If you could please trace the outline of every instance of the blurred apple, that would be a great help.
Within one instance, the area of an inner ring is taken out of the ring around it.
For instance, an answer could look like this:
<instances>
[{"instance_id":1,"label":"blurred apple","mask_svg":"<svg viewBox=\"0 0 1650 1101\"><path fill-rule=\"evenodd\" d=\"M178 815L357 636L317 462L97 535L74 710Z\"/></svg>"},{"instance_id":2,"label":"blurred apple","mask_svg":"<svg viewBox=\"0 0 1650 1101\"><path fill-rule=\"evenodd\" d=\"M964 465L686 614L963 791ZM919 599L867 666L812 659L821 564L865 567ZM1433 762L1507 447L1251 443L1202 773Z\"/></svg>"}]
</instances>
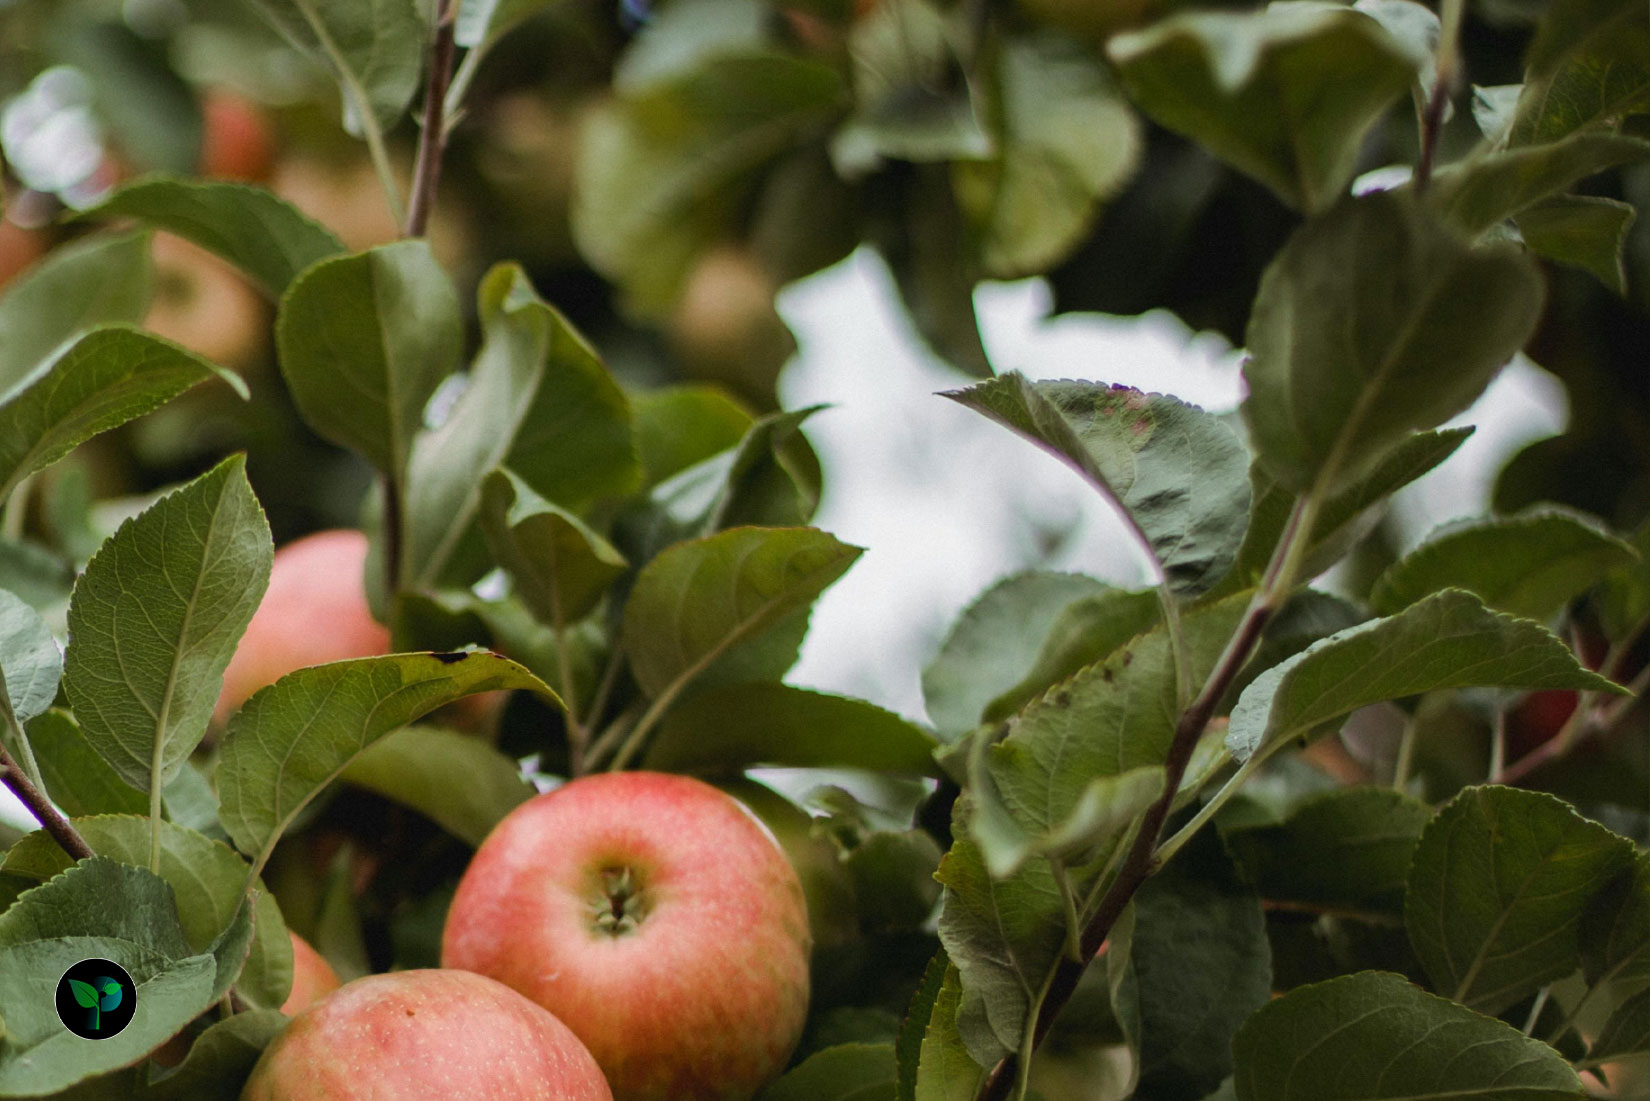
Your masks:
<instances>
[{"instance_id":1,"label":"blurred apple","mask_svg":"<svg viewBox=\"0 0 1650 1101\"><path fill-rule=\"evenodd\" d=\"M390 211L376 172L365 159L336 164L317 156L304 154L285 157L276 166L269 187L304 213L332 230L352 252L395 241L401 230ZM470 249L469 234L460 210L444 190L439 197L430 222L428 237L436 257L450 272L463 266ZM409 175L403 170L399 183L405 197Z\"/></svg>"},{"instance_id":2,"label":"blurred apple","mask_svg":"<svg viewBox=\"0 0 1650 1101\"><path fill-rule=\"evenodd\" d=\"M289 995L279 1009L290 1017L299 1014L341 985L339 977L326 959L305 940L289 930L293 953L293 982Z\"/></svg>"},{"instance_id":3,"label":"blurred apple","mask_svg":"<svg viewBox=\"0 0 1650 1101\"><path fill-rule=\"evenodd\" d=\"M275 157L275 136L265 108L253 101L227 89L215 88L206 92L201 103L203 126L200 173L208 177L256 182L267 180L273 168Z\"/></svg>"},{"instance_id":4,"label":"blurred apple","mask_svg":"<svg viewBox=\"0 0 1650 1101\"><path fill-rule=\"evenodd\" d=\"M40 230L25 228L8 219L0 219L0 287L4 285L42 256L47 251L48 245L46 234Z\"/></svg>"},{"instance_id":5,"label":"blurred apple","mask_svg":"<svg viewBox=\"0 0 1650 1101\"><path fill-rule=\"evenodd\" d=\"M187 240L168 233L154 235L155 292L144 325L152 331L222 365L243 371L258 365L264 357L269 321L269 305L237 270L213 254Z\"/></svg>"},{"instance_id":6,"label":"blurred apple","mask_svg":"<svg viewBox=\"0 0 1650 1101\"><path fill-rule=\"evenodd\" d=\"M793 337L773 307L777 284L750 249L726 243L709 249L694 266L666 326L670 344L687 372L696 377L722 382L763 407L772 407L774 378L795 347Z\"/></svg>"}]
</instances>

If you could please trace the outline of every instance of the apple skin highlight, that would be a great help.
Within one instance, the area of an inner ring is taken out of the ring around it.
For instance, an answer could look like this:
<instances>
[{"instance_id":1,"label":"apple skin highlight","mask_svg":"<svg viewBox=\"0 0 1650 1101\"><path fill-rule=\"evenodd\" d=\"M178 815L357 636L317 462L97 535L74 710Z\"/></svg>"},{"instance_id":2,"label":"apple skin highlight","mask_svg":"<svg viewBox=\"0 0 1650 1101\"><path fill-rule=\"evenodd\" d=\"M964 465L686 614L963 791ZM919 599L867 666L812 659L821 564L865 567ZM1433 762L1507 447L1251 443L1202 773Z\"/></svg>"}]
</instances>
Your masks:
<instances>
[{"instance_id":1,"label":"apple skin highlight","mask_svg":"<svg viewBox=\"0 0 1650 1101\"><path fill-rule=\"evenodd\" d=\"M566 1022L592 1052L620 1101L728 1101L748 1099L784 1068L800 1036L808 1008L810 937L804 896L796 874L772 836L734 798L696 779L659 773L633 772L585 777L528 801L504 819L478 850L455 895L444 933L442 965L480 972L516 989Z\"/></svg>"}]
</instances>

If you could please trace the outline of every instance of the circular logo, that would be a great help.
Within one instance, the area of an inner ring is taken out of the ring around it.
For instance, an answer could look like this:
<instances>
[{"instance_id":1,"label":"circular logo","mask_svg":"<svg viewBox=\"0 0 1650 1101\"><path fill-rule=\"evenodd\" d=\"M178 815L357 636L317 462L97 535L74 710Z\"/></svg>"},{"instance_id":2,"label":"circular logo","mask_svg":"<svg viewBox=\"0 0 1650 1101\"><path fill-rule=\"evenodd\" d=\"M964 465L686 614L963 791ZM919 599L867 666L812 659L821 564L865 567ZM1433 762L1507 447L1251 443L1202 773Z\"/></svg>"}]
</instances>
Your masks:
<instances>
[{"instance_id":1,"label":"circular logo","mask_svg":"<svg viewBox=\"0 0 1650 1101\"><path fill-rule=\"evenodd\" d=\"M68 969L59 981L56 992L56 1008L61 1021L72 1033L87 1039L106 1039L118 1034L131 1022L135 1008L135 987L128 972L111 960L93 958L79 962Z\"/></svg>"}]
</instances>

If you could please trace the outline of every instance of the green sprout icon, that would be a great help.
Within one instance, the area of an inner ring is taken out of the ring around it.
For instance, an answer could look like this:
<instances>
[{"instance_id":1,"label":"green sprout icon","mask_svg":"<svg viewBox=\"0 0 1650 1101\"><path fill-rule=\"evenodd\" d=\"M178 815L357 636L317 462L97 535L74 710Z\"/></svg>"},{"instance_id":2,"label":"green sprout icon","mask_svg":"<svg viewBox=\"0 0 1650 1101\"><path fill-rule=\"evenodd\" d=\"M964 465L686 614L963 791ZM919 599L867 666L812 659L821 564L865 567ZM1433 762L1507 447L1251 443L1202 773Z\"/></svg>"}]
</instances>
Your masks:
<instances>
[{"instance_id":1,"label":"green sprout icon","mask_svg":"<svg viewBox=\"0 0 1650 1101\"><path fill-rule=\"evenodd\" d=\"M99 977L88 983L73 979L68 980L76 1001L81 1006L90 1009L90 1031L97 1032L100 1026L100 1012L112 1010L121 1005L122 995L121 985L114 979L107 977Z\"/></svg>"}]
</instances>

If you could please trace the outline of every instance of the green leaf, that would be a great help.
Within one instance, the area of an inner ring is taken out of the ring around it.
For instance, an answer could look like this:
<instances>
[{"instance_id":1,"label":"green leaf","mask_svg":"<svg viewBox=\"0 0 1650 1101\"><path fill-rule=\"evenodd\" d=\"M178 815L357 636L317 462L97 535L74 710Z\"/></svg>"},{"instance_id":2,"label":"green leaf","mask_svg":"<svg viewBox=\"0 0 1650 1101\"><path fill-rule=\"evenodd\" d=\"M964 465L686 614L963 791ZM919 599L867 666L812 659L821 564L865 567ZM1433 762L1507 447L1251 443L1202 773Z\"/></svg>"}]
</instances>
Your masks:
<instances>
[{"instance_id":1,"label":"green leaf","mask_svg":"<svg viewBox=\"0 0 1650 1101\"><path fill-rule=\"evenodd\" d=\"M1635 851L1628 867L1619 872L1596 894L1583 913L1578 935L1584 976L1590 985L1619 980L1638 980L1650 975L1650 858Z\"/></svg>"},{"instance_id":2,"label":"green leaf","mask_svg":"<svg viewBox=\"0 0 1650 1101\"><path fill-rule=\"evenodd\" d=\"M234 456L126 522L92 559L76 586L69 612L70 641L65 656L65 690L87 739L124 780L143 791L162 784L176 774L203 738L220 690L223 673L268 584L273 552L269 528L245 475L243 457Z\"/></svg>"},{"instance_id":3,"label":"green leaf","mask_svg":"<svg viewBox=\"0 0 1650 1101\"><path fill-rule=\"evenodd\" d=\"M7 589L0 589L0 717L8 710L18 723L24 723L47 710L55 697L62 670L63 658L51 631L36 611Z\"/></svg>"},{"instance_id":4,"label":"green leaf","mask_svg":"<svg viewBox=\"0 0 1650 1101\"><path fill-rule=\"evenodd\" d=\"M557 0L467 0L457 15L454 38L457 45L466 48L489 48L512 29L541 11L553 5Z\"/></svg>"},{"instance_id":5,"label":"green leaf","mask_svg":"<svg viewBox=\"0 0 1650 1101\"><path fill-rule=\"evenodd\" d=\"M274 27L296 47L327 67L342 87L357 90L381 129L390 130L401 118L420 83L428 33L423 12L413 0L256 0L253 4ZM362 126L349 93L345 92L344 122L353 134L362 134Z\"/></svg>"},{"instance_id":6,"label":"green leaf","mask_svg":"<svg viewBox=\"0 0 1650 1101\"><path fill-rule=\"evenodd\" d=\"M1550 143L1482 153L1452 165L1434 175L1429 202L1446 220L1473 236L1549 197L1562 193L1578 182L1605 169L1650 158L1650 142L1613 134L1582 132Z\"/></svg>"},{"instance_id":7,"label":"green leaf","mask_svg":"<svg viewBox=\"0 0 1650 1101\"><path fill-rule=\"evenodd\" d=\"M1412 856L1420 835L1432 818L1431 808L1410 796L1385 788L1361 786L1327 791L1295 807L1282 824L1224 831L1223 841L1244 874L1263 897L1326 911L1401 913Z\"/></svg>"},{"instance_id":8,"label":"green leaf","mask_svg":"<svg viewBox=\"0 0 1650 1101\"><path fill-rule=\"evenodd\" d=\"M140 322L149 304L152 275L147 234L98 235L57 248L10 283L0 297L0 331L7 335L0 349L0 402L66 342L98 325Z\"/></svg>"},{"instance_id":9,"label":"green leaf","mask_svg":"<svg viewBox=\"0 0 1650 1101\"><path fill-rule=\"evenodd\" d=\"M57 461L85 440L148 413L196 384L217 376L245 394L244 386L238 378L179 347L151 335L118 325L92 330L0 399L0 502L4 502L22 478Z\"/></svg>"},{"instance_id":10,"label":"green leaf","mask_svg":"<svg viewBox=\"0 0 1650 1101\"><path fill-rule=\"evenodd\" d=\"M1239 761L1274 748L1364 706L1446 688L1493 686L1528 688L1565 688L1617 692L1622 689L1580 665L1572 651L1541 624L1488 610L1473 594L1448 588L1415 603L1398 615L1371 621L1330 636L1262 674L1244 691L1230 717L1226 744Z\"/></svg>"},{"instance_id":11,"label":"green leaf","mask_svg":"<svg viewBox=\"0 0 1650 1101\"><path fill-rule=\"evenodd\" d=\"M931 734L895 714L863 700L822 693L775 683L757 683L713 687L688 697L670 710L644 759L647 768L676 772L736 772L755 765L822 768L859 768L883 772L932 773L935 740Z\"/></svg>"},{"instance_id":12,"label":"green leaf","mask_svg":"<svg viewBox=\"0 0 1650 1101\"><path fill-rule=\"evenodd\" d=\"M642 484L648 488L724 451L738 446L756 420L748 409L716 386L682 384L631 393L630 402L634 414L636 444L643 472Z\"/></svg>"},{"instance_id":13,"label":"green leaf","mask_svg":"<svg viewBox=\"0 0 1650 1101\"><path fill-rule=\"evenodd\" d=\"M624 609L622 639L638 684L649 694L657 697L694 679L733 652L757 663L745 679L776 679L795 661L796 649L788 642L769 653L755 653L749 644L796 613L805 612L821 592L845 572L863 551L812 528L737 528L670 547L642 568Z\"/></svg>"},{"instance_id":14,"label":"green leaf","mask_svg":"<svg viewBox=\"0 0 1650 1101\"><path fill-rule=\"evenodd\" d=\"M1549 76L1533 78L1523 86L1509 140L1514 146L1551 142L1587 128L1605 128L1618 123L1624 116L1650 108L1650 22L1642 8L1617 21L1608 33L1594 35Z\"/></svg>"},{"instance_id":15,"label":"green leaf","mask_svg":"<svg viewBox=\"0 0 1650 1101\"><path fill-rule=\"evenodd\" d=\"M942 946L931 958L911 999L895 1042L895 1052L898 1076L897 1093L899 1101L914 1101L923 1039L931 1021L937 1000L946 977L955 972Z\"/></svg>"},{"instance_id":16,"label":"green leaf","mask_svg":"<svg viewBox=\"0 0 1650 1101\"><path fill-rule=\"evenodd\" d=\"M1174 398L1101 383L1070 381L1034 382L1015 372L962 390L943 393L1022 435L1072 467L1118 507L1127 511L1149 542L1175 593L1193 596L1210 588L1232 566L1247 523L1249 506L1248 455L1235 432L1220 419Z\"/></svg>"},{"instance_id":17,"label":"green leaf","mask_svg":"<svg viewBox=\"0 0 1650 1101\"><path fill-rule=\"evenodd\" d=\"M398 730L371 744L344 768L340 778L417 810L466 843L477 847L498 821L535 792L526 782L517 763L488 743L473 736L426 726L413 726ZM463 784L454 785L454 777L463 777Z\"/></svg>"},{"instance_id":18,"label":"green leaf","mask_svg":"<svg viewBox=\"0 0 1650 1101\"><path fill-rule=\"evenodd\" d=\"M1377 614L1390 615L1444 588L1466 589L1478 595L1489 607L1515 615L1544 621L1614 570L1634 563L1638 555L1631 545L1607 533L1595 522L1579 514L1544 508L1516 516L1445 526L1386 570L1376 582L1368 601Z\"/></svg>"},{"instance_id":19,"label":"green leaf","mask_svg":"<svg viewBox=\"0 0 1650 1101\"><path fill-rule=\"evenodd\" d=\"M947 960L942 952L936 959L945 965L940 969L942 980L920 1036L919 1059L907 1101L973 1101L984 1077L984 1070L972 1060L963 1044L956 1020L962 1001L962 985L960 971Z\"/></svg>"},{"instance_id":20,"label":"green leaf","mask_svg":"<svg viewBox=\"0 0 1650 1101\"><path fill-rule=\"evenodd\" d=\"M54 709L43 713L28 724L27 734L35 751L46 790L54 803L70 817L104 814L142 814L148 811L148 798L125 780L93 749L70 712Z\"/></svg>"},{"instance_id":21,"label":"green leaf","mask_svg":"<svg viewBox=\"0 0 1650 1101\"><path fill-rule=\"evenodd\" d=\"M148 1088L140 1094L142 1101L196 1101L201 1098L237 1096L265 1047L287 1024L289 1018L275 1009L258 1009L238 1013L213 1023L194 1039L183 1062L160 1078L151 1080Z\"/></svg>"},{"instance_id":22,"label":"green leaf","mask_svg":"<svg viewBox=\"0 0 1650 1101\"><path fill-rule=\"evenodd\" d=\"M849 1043L827 1048L808 1057L758 1094L756 1101L896 1101L896 1070L893 1045L884 1043Z\"/></svg>"},{"instance_id":23,"label":"green leaf","mask_svg":"<svg viewBox=\"0 0 1650 1101\"><path fill-rule=\"evenodd\" d=\"M1043 273L1066 256L1084 238L1104 200L1119 191L1133 172L1141 147L1139 123L1094 55L1066 36L1047 31L1003 38L984 79L991 87L987 107L994 156L986 160L957 159L951 170L960 210L976 231L982 268L991 278L1008 279Z\"/></svg>"},{"instance_id":24,"label":"green leaf","mask_svg":"<svg viewBox=\"0 0 1650 1101\"><path fill-rule=\"evenodd\" d=\"M97 990L89 984L75 979L68 979L76 1002L81 1006L87 1008L98 1007L99 997Z\"/></svg>"},{"instance_id":25,"label":"green leaf","mask_svg":"<svg viewBox=\"0 0 1650 1101\"><path fill-rule=\"evenodd\" d=\"M1368 130L1409 87L1415 67L1407 51L1371 17L1333 4L1274 3L1259 12L1212 12L1177 14L1140 31L1116 35L1106 47L1132 99L1159 123L1202 144L1221 159L1263 183L1294 207L1310 212L1327 208L1344 194L1356 168L1359 149Z\"/></svg>"},{"instance_id":26,"label":"green leaf","mask_svg":"<svg viewBox=\"0 0 1650 1101\"><path fill-rule=\"evenodd\" d=\"M1585 270L1619 295L1625 295L1627 288L1624 255L1629 233L1637 217L1637 210L1629 204L1601 197L1566 195L1545 200L1523 210L1516 218L1517 227L1527 246L1544 258Z\"/></svg>"},{"instance_id":27,"label":"green leaf","mask_svg":"<svg viewBox=\"0 0 1650 1101\"><path fill-rule=\"evenodd\" d=\"M1321 499L1371 474L1411 432L1434 427L1470 404L1528 337L1540 312L1543 284L1536 268L1512 246L1469 247L1400 193L1379 192L1342 203L1297 231L1264 274L1246 334L1251 356L1243 371L1250 390L1242 410L1261 464L1283 488L1300 495L1314 486ZM1355 254L1365 262L1346 263Z\"/></svg>"},{"instance_id":28,"label":"green leaf","mask_svg":"<svg viewBox=\"0 0 1650 1101\"><path fill-rule=\"evenodd\" d=\"M274 328L282 373L305 420L324 438L359 452L382 473L400 479L428 400L439 383L458 366L463 338L458 299L451 282L423 240L407 240L316 263L295 279L283 296Z\"/></svg>"},{"instance_id":29,"label":"green leaf","mask_svg":"<svg viewBox=\"0 0 1650 1101\"><path fill-rule=\"evenodd\" d=\"M1584 818L1553 796L1503 787L1468 787L1445 807L1423 833L1414 855L1405 902L1405 920L1413 947L1435 987L1461 1003L1487 1013L1500 1013L1549 982L1570 974L1581 962L1577 932L1584 910L1602 882L1627 866L1633 846L1625 839Z\"/></svg>"},{"instance_id":30,"label":"green leaf","mask_svg":"<svg viewBox=\"0 0 1650 1101\"><path fill-rule=\"evenodd\" d=\"M972 827L993 875L1005 876L1014 872L1027 857L1040 854L1072 865L1083 864L1108 852L1108 845L1117 842L1164 793L1167 771L1160 765L1134 767L1115 775L1102 775L1089 780L1066 815L1038 833L1029 832L1010 814L1007 821L997 816L995 806L990 819L975 818ZM986 795L976 780L976 792L983 805ZM994 782L989 790L997 801L1002 797Z\"/></svg>"},{"instance_id":31,"label":"green leaf","mask_svg":"<svg viewBox=\"0 0 1650 1101\"><path fill-rule=\"evenodd\" d=\"M1583 45L1618 34L1624 21L1635 21L1644 15L1642 7L1631 0L1556 0L1547 6L1529 48L1526 61L1531 79L1547 77L1556 72L1562 62Z\"/></svg>"},{"instance_id":32,"label":"green leaf","mask_svg":"<svg viewBox=\"0 0 1650 1101\"><path fill-rule=\"evenodd\" d=\"M1122 590L1107 589L1079 598L1067 605L1050 626L1031 669L1020 681L988 703L981 717L986 721L996 721L1009 717L1049 689L1075 675L1082 668L1106 657L1125 643L1157 625L1162 608L1154 591L1131 592Z\"/></svg>"},{"instance_id":33,"label":"green leaf","mask_svg":"<svg viewBox=\"0 0 1650 1101\"><path fill-rule=\"evenodd\" d=\"M515 592L542 623L560 627L582 618L594 609L611 584L627 569L627 561L607 541L572 514L544 500L511 471L500 468L484 481L481 511L482 526L495 559L515 579Z\"/></svg>"},{"instance_id":34,"label":"green leaf","mask_svg":"<svg viewBox=\"0 0 1650 1101\"><path fill-rule=\"evenodd\" d=\"M80 218L133 218L188 239L241 269L271 297L278 299L300 272L318 261L345 251L345 247L332 232L264 188L223 181L193 180L151 175L123 185L95 206L76 215Z\"/></svg>"},{"instance_id":35,"label":"green leaf","mask_svg":"<svg viewBox=\"0 0 1650 1101\"><path fill-rule=\"evenodd\" d=\"M172 888L178 907L180 928L192 952L207 951L213 940L234 922L247 889L249 869L245 860L227 845L170 822L160 824L160 877ZM274 1009L284 1002L291 988L293 964L291 942L276 899L258 883L259 894L253 908L253 936L245 966L236 982L237 993L253 1005ZM75 819L73 824L99 856L135 865L148 864L152 831L149 819L135 815L105 815ZM71 867L72 861L43 830L34 832L12 846L0 871L43 882Z\"/></svg>"},{"instance_id":36,"label":"green leaf","mask_svg":"<svg viewBox=\"0 0 1650 1101\"><path fill-rule=\"evenodd\" d=\"M1616 1060L1629 1055L1650 1052L1650 990L1641 992L1618 1006L1608 1019L1588 1052L1587 1063L1593 1065Z\"/></svg>"},{"instance_id":37,"label":"green leaf","mask_svg":"<svg viewBox=\"0 0 1650 1101\"><path fill-rule=\"evenodd\" d=\"M442 706L481 691L525 689L559 705L556 694L523 667L493 653L471 651L456 653L399 654L337 662L300 670L257 692L233 719L225 737L216 777L224 827L241 851L254 856L254 867L261 869L276 841L297 814L374 741Z\"/></svg>"},{"instance_id":38,"label":"green leaf","mask_svg":"<svg viewBox=\"0 0 1650 1101\"><path fill-rule=\"evenodd\" d=\"M1258 1010L1238 1033L1232 1046L1237 1067L1235 1092L1239 1101L1429 1101L1475 1097L1507 1101L1553 1101L1585 1097L1579 1077L1555 1050L1502 1022L1424 992L1397 974L1364 972L1298 988Z\"/></svg>"},{"instance_id":39,"label":"green leaf","mask_svg":"<svg viewBox=\"0 0 1650 1101\"><path fill-rule=\"evenodd\" d=\"M465 539L481 544L475 523L480 507L483 480L495 467L507 466L540 496L575 513L601 497L619 495L636 487L639 468L627 399L589 344L554 308L541 301L521 267L511 264L492 268L477 291L484 338L463 393L441 426L419 433L414 440L408 478L407 576L426 588L448 579L467 585L488 568L484 550L477 562L464 559ZM461 577L449 577L459 565Z\"/></svg>"},{"instance_id":40,"label":"green leaf","mask_svg":"<svg viewBox=\"0 0 1650 1101\"><path fill-rule=\"evenodd\" d=\"M704 248L722 235L748 195L758 170L787 150L804 134L826 122L840 108L842 81L832 66L773 53L717 58L676 79L622 97L597 109L585 123L570 217L575 240L588 263L623 288L626 308L642 315L660 315L673 305L687 273Z\"/></svg>"}]
</instances>

